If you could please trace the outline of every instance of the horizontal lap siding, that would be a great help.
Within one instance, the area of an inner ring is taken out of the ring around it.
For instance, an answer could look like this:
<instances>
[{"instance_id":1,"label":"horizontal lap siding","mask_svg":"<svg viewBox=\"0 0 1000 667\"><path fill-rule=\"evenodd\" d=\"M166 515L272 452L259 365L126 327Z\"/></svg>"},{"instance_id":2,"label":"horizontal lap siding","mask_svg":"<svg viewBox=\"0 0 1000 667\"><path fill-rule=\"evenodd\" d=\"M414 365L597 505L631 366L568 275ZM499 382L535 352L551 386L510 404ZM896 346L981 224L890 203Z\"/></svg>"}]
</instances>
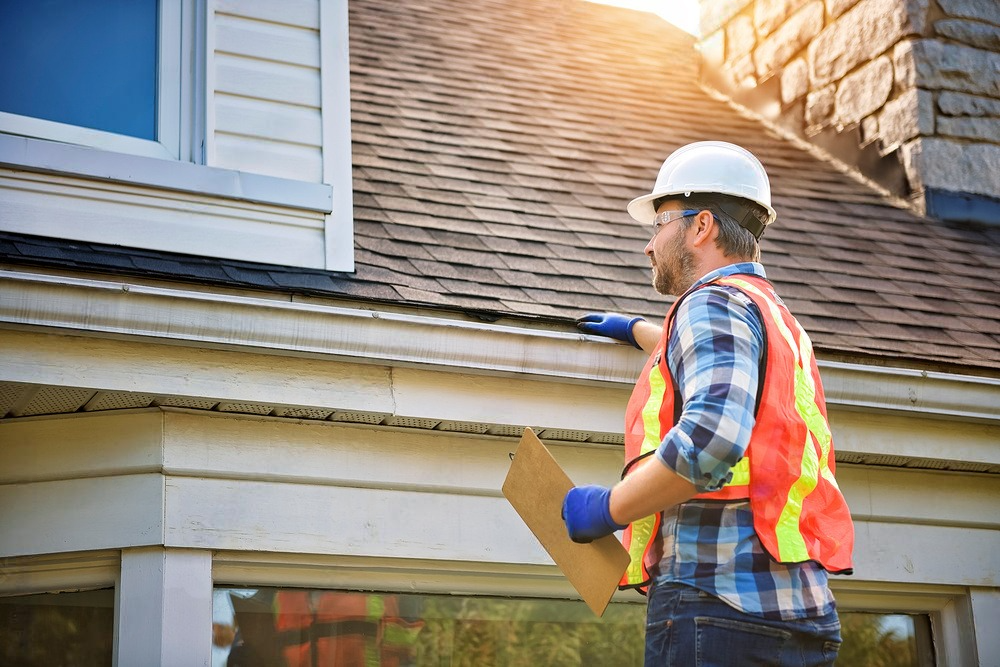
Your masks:
<instances>
[{"instance_id":1,"label":"horizontal lap siding","mask_svg":"<svg viewBox=\"0 0 1000 667\"><path fill-rule=\"evenodd\" d=\"M312 182L322 182L322 150L319 9L319 0L282 3L262 2L258 0L220 0L216 3L214 21L214 132L214 166Z\"/></svg>"}]
</instances>

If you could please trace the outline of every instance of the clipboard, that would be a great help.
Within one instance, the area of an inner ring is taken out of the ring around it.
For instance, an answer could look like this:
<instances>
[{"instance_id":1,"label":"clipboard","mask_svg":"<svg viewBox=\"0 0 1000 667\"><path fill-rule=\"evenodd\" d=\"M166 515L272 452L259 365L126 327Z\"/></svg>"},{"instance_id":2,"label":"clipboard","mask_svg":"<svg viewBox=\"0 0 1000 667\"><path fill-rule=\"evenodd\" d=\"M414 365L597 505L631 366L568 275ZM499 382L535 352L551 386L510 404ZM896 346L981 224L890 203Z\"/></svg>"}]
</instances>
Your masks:
<instances>
[{"instance_id":1,"label":"clipboard","mask_svg":"<svg viewBox=\"0 0 1000 667\"><path fill-rule=\"evenodd\" d=\"M603 614L630 561L628 552L613 534L586 544L575 543L568 536L561 514L564 497L574 484L530 428L526 428L513 458L513 462L502 487L503 494L593 612L599 617Z\"/></svg>"}]
</instances>

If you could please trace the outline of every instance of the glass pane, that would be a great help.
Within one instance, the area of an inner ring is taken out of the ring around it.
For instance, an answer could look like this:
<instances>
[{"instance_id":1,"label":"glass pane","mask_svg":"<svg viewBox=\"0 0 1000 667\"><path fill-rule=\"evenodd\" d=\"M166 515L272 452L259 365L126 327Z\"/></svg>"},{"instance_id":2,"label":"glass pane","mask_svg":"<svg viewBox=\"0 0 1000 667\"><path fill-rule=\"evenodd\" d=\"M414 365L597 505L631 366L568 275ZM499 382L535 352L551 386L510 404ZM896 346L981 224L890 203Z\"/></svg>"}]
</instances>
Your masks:
<instances>
[{"instance_id":1,"label":"glass pane","mask_svg":"<svg viewBox=\"0 0 1000 667\"><path fill-rule=\"evenodd\" d=\"M157 0L0 0L0 111L148 139L156 139L157 21Z\"/></svg>"},{"instance_id":2,"label":"glass pane","mask_svg":"<svg viewBox=\"0 0 1000 667\"><path fill-rule=\"evenodd\" d=\"M0 597L0 664L19 667L50 667L54 665L72 665L76 667L107 666L112 663L114 619L114 589L11 597Z\"/></svg>"},{"instance_id":3,"label":"glass pane","mask_svg":"<svg viewBox=\"0 0 1000 667\"><path fill-rule=\"evenodd\" d=\"M217 589L214 596L213 666L250 667L257 665L286 665L290 667L337 665L405 667L414 666L455 667L523 666L642 665L645 604L612 604L601 619L596 617L583 602L552 600L367 593L292 589Z\"/></svg>"},{"instance_id":4,"label":"glass pane","mask_svg":"<svg viewBox=\"0 0 1000 667\"><path fill-rule=\"evenodd\" d=\"M840 612L843 644L837 660L838 664L866 667L931 667L935 665L930 630L930 618L926 615L862 613L863 612Z\"/></svg>"}]
</instances>

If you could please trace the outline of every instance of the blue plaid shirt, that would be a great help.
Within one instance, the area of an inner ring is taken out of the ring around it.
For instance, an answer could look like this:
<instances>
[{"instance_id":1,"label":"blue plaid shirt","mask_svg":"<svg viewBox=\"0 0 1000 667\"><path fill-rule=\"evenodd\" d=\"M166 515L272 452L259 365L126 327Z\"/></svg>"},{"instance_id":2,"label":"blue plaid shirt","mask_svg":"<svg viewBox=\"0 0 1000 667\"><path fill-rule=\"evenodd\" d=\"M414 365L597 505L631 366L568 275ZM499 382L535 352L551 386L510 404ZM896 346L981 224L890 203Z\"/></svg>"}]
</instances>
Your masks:
<instances>
[{"instance_id":1,"label":"blue plaid shirt","mask_svg":"<svg viewBox=\"0 0 1000 667\"><path fill-rule=\"evenodd\" d=\"M718 285L699 289L685 298L677 309L667 348L667 363L684 403L678 423L667 433L656 453L662 463L695 485L699 492L718 490L730 477L730 469L746 451L753 426L760 358L764 341L763 326L757 307L736 288ZM685 584L706 591L742 611L767 618L787 620L817 616L831 612L835 607L825 570L815 562L781 564L770 558L755 533L749 501L691 501L665 510L660 535L654 546L660 559L650 574L659 580ZM719 277L740 273L766 277L759 263L742 263L720 268L695 283L701 285Z\"/></svg>"}]
</instances>

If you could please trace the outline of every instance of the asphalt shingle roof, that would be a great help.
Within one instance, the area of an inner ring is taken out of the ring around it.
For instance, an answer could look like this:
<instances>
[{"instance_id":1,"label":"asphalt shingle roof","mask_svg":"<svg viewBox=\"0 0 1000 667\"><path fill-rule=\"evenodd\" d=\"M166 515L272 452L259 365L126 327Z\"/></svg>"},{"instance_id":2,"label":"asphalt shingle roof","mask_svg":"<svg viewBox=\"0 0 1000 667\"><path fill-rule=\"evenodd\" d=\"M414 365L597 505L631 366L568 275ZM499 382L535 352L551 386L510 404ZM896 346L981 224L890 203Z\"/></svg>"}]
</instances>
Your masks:
<instances>
[{"instance_id":1,"label":"asphalt shingle roof","mask_svg":"<svg viewBox=\"0 0 1000 667\"><path fill-rule=\"evenodd\" d=\"M0 234L0 254L9 261L145 272L149 275L448 308L502 316L570 320L588 311L615 310L662 318L667 302L650 287L647 259L641 254L649 234L626 215L625 203L650 188L660 163L673 149L691 141L712 139L736 142L757 154L769 172L778 221L762 239L763 259L770 278L809 332L820 355L884 363L957 368L974 374L1000 372L1000 228L966 228L920 217L884 198L878 191L776 133L699 86L699 61L693 38L652 15L575 0L430 0L394 3L354 0L349 3L351 72L356 273L350 275L201 259Z\"/></svg>"}]
</instances>

